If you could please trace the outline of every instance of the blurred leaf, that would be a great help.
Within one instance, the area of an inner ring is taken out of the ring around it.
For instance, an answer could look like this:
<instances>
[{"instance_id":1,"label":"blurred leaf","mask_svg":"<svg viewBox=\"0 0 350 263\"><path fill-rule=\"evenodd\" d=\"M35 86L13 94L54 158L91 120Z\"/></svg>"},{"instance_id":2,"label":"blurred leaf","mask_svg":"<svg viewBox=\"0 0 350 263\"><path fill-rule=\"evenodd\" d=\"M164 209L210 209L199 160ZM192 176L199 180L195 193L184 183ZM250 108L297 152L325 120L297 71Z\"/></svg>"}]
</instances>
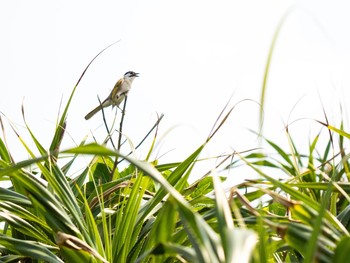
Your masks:
<instances>
[{"instance_id":1,"label":"blurred leaf","mask_svg":"<svg viewBox=\"0 0 350 263\"><path fill-rule=\"evenodd\" d=\"M335 248L333 259L332 257L332 262L337 263L339 263L348 262L349 258L350 250L350 237L345 235L337 245L336 250Z\"/></svg>"},{"instance_id":2,"label":"blurred leaf","mask_svg":"<svg viewBox=\"0 0 350 263\"><path fill-rule=\"evenodd\" d=\"M5 144L1 138L0 139L0 158L6 162L7 163L11 163L11 158L10 153L9 153ZM1 122L1 118L0 120Z\"/></svg>"},{"instance_id":3,"label":"blurred leaf","mask_svg":"<svg viewBox=\"0 0 350 263\"><path fill-rule=\"evenodd\" d=\"M162 206L158 212L157 216L154 221L150 230L144 249L145 251L150 250L154 247L165 242L172 242L172 236L175 231L176 223L178 219L178 213L175 204L172 202L167 201ZM155 253L156 249L149 253Z\"/></svg>"},{"instance_id":4,"label":"blurred leaf","mask_svg":"<svg viewBox=\"0 0 350 263\"><path fill-rule=\"evenodd\" d=\"M106 263L109 262L99 255L99 253L92 248L86 243L78 238L74 236L60 232L58 232L56 236L57 245L58 244L63 255L67 262L101 262Z\"/></svg>"},{"instance_id":5,"label":"blurred leaf","mask_svg":"<svg viewBox=\"0 0 350 263\"><path fill-rule=\"evenodd\" d=\"M337 128L333 126L325 124L321 122L318 122L326 126L328 129L333 131L337 133L342 136L347 138L350 139L350 134L346 132L343 130Z\"/></svg>"},{"instance_id":6,"label":"blurred leaf","mask_svg":"<svg viewBox=\"0 0 350 263\"><path fill-rule=\"evenodd\" d=\"M23 262L26 258L26 256L11 255L7 255L5 256L0 256L0 262L5 263L14 263L21 262L21 259ZM0 250L1 252L1 248Z\"/></svg>"},{"instance_id":7,"label":"blurred leaf","mask_svg":"<svg viewBox=\"0 0 350 263\"><path fill-rule=\"evenodd\" d=\"M0 200L3 201L9 201L16 204L21 206L30 207L31 205L31 203L26 196L23 195L14 191L4 188L0 187Z\"/></svg>"},{"instance_id":8,"label":"blurred leaf","mask_svg":"<svg viewBox=\"0 0 350 263\"><path fill-rule=\"evenodd\" d=\"M191 194L191 198L195 198L203 196L213 191L214 187L212 178L208 177L206 177L202 179L193 187L194 186L189 186L194 188L193 192Z\"/></svg>"},{"instance_id":9,"label":"blurred leaf","mask_svg":"<svg viewBox=\"0 0 350 263\"><path fill-rule=\"evenodd\" d=\"M5 235L0 234L0 245L4 246L8 250L15 254L21 255L32 258L37 260L41 260L47 262L64 262L60 258L53 254L52 251L57 251L57 247L48 246L38 242L25 240L21 240L15 239Z\"/></svg>"},{"instance_id":10,"label":"blurred leaf","mask_svg":"<svg viewBox=\"0 0 350 263\"><path fill-rule=\"evenodd\" d=\"M287 231L283 235L283 236L290 246L298 251L303 255L307 255L309 247L306 245L311 238L312 228L308 226L301 224L291 222L287 226ZM335 243L330 242L326 237L319 236L317 244L317 250L316 257L323 262L330 262L333 255L333 250L332 252L331 247L335 247Z\"/></svg>"},{"instance_id":11,"label":"blurred leaf","mask_svg":"<svg viewBox=\"0 0 350 263\"><path fill-rule=\"evenodd\" d=\"M268 206L270 212L276 215L281 216L285 216L287 212L287 211L286 207L279 203L275 202L273 203Z\"/></svg>"},{"instance_id":12,"label":"blurred leaf","mask_svg":"<svg viewBox=\"0 0 350 263\"><path fill-rule=\"evenodd\" d=\"M231 256L227 257L225 262L238 262L247 263L251 262L252 257L254 249L258 240L257 235L253 230L236 228L230 230L226 229L227 233L225 234L228 238L228 247L226 247L232 251L229 251L230 255Z\"/></svg>"},{"instance_id":13,"label":"blurred leaf","mask_svg":"<svg viewBox=\"0 0 350 263\"><path fill-rule=\"evenodd\" d=\"M102 157L97 158L90 167L90 170L97 185L100 185L109 182L111 177L111 172L113 168L114 162L110 157L106 156Z\"/></svg>"},{"instance_id":14,"label":"blurred leaf","mask_svg":"<svg viewBox=\"0 0 350 263\"><path fill-rule=\"evenodd\" d=\"M345 226L348 231L350 231L350 205L349 205L344 208L346 209L344 209L338 214L337 219Z\"/></svg>"},{"instance_id":15,"label":"blurred leaf","mask_svg":"<svg viewBox=\"0 0 350 263\"><path fill-rule=\"evenodd\" d=\"M179 255L183 258L188 262L197 262L197 258L192 248L190 248L182 246L168 242L164 243L164 242L159 244L151 250L146 252L139 257L135 262L135 263L144 262L144 259L150 256L151 255L165 255L169 256L178 257Z\"/></svg>"},{"instance_id":16,"label":"blurred leaf","mask_svg":"<svg viewBox=\"0 0 350 263\"><path fill-rule=\"evenodd\" d=\"M44 243L48 243L54 245L52 241L48 237L46 233L50 232L52 230L46 224L46 223L35 215L20 206L9 202L5 201L0 203L0 218L6 222L11 225L17 230L24 234L29 236L39 241Z\"/></svg>"},{"instance_id":17,"label":"blurred leaf","mask_svg":"<svg viewBox=\"0 0 350 263\"><path fill-rule=\"evenodd\" d=\"M259 118L259 127L262 127L263 121L263 116L265 104L265 100L267 85L270 69L271 67L273 54L275 50L276 44L282 28L290 13L292 9L290 7L285 13L280 20L274 34L269 50L268 57L267 57L263 81L261 92L260 102L261 108Z\"/></svg>"}]
</instances>

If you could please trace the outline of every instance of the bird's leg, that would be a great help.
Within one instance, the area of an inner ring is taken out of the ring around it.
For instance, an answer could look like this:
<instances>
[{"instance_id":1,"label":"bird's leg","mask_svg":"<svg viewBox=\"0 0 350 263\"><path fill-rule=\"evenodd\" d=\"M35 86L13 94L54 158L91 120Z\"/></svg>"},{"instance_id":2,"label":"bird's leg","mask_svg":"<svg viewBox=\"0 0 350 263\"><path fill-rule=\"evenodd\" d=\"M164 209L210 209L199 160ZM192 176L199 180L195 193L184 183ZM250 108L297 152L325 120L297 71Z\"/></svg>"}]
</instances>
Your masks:
<instances>
[{"instance_id":1,"label":"bird's leg","mask_svg":"<svg viewBox=\"0 0 350 263\"><path fill-rule=\"evenodd\" d=\"M120 105L115 106L120 110L123 115L125 114L124 110L123 109L118 106Z\"/></svg>"},{"instance_id":2,"label":"bird's leg","mask_svg":"<svg viewBox=\"0 0 350 263\"><path fill-rule=\"evenodd\" d=\"M125 113L125 108L127 97L128 91L122 93L120 94L121 98L123 95L124 99L124 104L123 109L118 106L120 105L116 105L118 109L120 109L122 114L124 115Z\"/></svg>"}]
</instances>

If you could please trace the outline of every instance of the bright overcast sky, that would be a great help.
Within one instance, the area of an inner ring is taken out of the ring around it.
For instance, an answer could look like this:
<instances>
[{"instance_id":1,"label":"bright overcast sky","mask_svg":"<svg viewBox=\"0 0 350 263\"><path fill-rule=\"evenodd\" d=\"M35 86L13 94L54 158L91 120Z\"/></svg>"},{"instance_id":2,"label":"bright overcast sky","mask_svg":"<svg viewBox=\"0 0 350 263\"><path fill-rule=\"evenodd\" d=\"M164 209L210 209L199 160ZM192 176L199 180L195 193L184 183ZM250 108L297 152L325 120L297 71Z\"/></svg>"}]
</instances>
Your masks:
<instances>
[{"instance_id":1,"label":"bright overcast sky","mask_svg":"<svg viewBox=\"0 0 350 263\"><path fill-rule=\"evenodd\" d=\"M165 117L161 129L161 135L176 125L181 125L167 137L159 155L175 148L168 156L170 161L181 160L203 142L219 113L232 94L231 106L244 99L259 100L265 64L272 39L279 22L289 9L289 14L282 28L273 57L271 71L267 89L264 134L271 139L284 138L283 123L301 118L316 118L323 121L321 99L334 125L338 125L339 106L349 97L350 71L350 6L348 1L266 1L206 1L200 0L164 1L23 1L13 0L0 2L0 71L1 102L0 111L16 124L23 137L28 138L24 129L20 109L23 99L28 123L45 146L49 147L62 97L64 105L84 68L97 53L112 42L122 40L104 52L91 66L77 90L68 117L68 134L64 143L66 148L79 143L88 134L91 142L91 130L100 142L105 136L100 113L87 122L84 118L85 114L98 104L97 95L102 99L107 96L117 80L128 70L139 72L141 77L136 79L128 99L125 132L136 145L156 120L156 114L164 113ZM237 107L222 132L206 154L211 155L227 152L231 149L244 150L258 146L258 140L245 129L257 130L259 109L256 103L244 102ZM301 127L301 138L309 139L308 121L300 121L292 127ZM114 113L109 109L105 111L111 119ZM13 132L7 127L8 137ZM140 158L145 157L144 153L139 153Z\"/></svg>"}]
</instances>

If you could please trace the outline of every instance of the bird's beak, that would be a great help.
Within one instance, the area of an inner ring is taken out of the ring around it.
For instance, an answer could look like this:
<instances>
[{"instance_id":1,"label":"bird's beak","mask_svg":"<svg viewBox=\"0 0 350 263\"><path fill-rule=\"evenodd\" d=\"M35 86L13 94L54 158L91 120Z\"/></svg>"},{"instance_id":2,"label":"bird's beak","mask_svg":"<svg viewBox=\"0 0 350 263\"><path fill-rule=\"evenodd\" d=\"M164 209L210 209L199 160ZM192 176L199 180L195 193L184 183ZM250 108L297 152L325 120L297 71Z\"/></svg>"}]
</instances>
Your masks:
<instances>
[{"instance_id":1,"label":"bird's beak","mask_svg":"<svg viewBox=\"0 0 350 263\"><path fill-rule=\"evenodd\" d=\"M135 73L135 77L139 77L139 73Z\"/></svg>"}]
</instances>

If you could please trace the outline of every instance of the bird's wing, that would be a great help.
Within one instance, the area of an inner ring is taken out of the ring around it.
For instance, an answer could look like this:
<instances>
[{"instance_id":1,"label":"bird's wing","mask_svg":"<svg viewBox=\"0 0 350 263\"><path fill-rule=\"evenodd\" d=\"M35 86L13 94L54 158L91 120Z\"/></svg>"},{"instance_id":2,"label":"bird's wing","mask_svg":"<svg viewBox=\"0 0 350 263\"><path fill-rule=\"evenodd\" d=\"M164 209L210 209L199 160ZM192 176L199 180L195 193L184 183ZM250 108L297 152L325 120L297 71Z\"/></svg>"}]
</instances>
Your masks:
<instances>
[{"instance_id":1,"label":"bird's wing","mask_svg":"<svg viewBox=\"0 0 350 263\"><path fill-rule=\"evenodd\" d=\"M113 101L114 100L118 98L118 96L117 98L119 91L120 93L120 88L121 88L124 81L123 77L122 79L119 79L115 85L111 93L111 97Z\"/></svg>"}]
</instances>

